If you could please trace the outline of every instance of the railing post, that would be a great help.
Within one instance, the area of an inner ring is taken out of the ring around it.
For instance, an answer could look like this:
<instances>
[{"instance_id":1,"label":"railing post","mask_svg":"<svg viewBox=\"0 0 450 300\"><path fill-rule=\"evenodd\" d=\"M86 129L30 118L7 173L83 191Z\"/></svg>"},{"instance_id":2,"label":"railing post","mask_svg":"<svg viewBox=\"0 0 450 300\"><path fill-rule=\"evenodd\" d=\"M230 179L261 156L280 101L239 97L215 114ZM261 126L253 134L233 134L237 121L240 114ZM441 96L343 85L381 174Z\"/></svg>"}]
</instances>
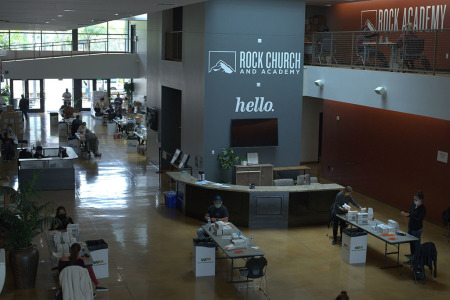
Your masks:
<instances>
[{"instance_id":1,"label":"railing post","mask_svg":"<svg viewBox=\"0 0 450 300\"><path fill-rule=\"evenodd\" d=\"M436 60L437 44L437 30L436 28L434 32L435 34L434 46L433 61L433 69L432 74L435 75Z\"/></svg>"},{"instance_id":2,"label":"railing post","mask_svg":"<svg viewBox=\"0 0 450 300\"><path fill-rule=\"evenodd\" d=\"M351 65L353 68L354 64L353 64L354 62L353 58L354 52L354 32L352 32L352 39L351 54Z\"/></svg>"}]
</instances>

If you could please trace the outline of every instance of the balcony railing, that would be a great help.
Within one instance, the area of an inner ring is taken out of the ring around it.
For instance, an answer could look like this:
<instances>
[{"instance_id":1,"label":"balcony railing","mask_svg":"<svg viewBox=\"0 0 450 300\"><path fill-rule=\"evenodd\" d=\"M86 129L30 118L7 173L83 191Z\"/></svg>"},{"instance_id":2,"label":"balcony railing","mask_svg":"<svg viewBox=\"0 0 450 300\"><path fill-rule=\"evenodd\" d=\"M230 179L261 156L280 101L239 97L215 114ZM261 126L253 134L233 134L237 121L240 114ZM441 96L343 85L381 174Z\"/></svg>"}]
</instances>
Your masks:
<instances>
[{"instance_id":1,"label":"balcony railing","mask_svg":"<svg viewBox=\"0 0 450 300\"><path fill-rule=\"evenodd\" d=\"M130 51L129 39L125 38L110 38L106 39L78 40L78 50L73 50L73 46L71 41L65 42L52 42L46 43L24 44L11 44L9 48L3 50L10 50L6 53L10 53L5 60L12 60L24 58L40 58L60 56L88 55L102 53L126 53Z\"/></svg>"},{"instance_id":2,"label":"balcony railing","mask_svg":"<svg viewBox=\"0 0 450 300\"><path fill-rule=\"evenodd\" d=\"M450 29L443 30L407 31L379 31L375 33L369 31L357 32L326 32L307 34L305 38L305 65L340 66L367 69L373 69L389 71L412 72L417 72L433 74L450 74Z\"/></svg>"}]
</instances>

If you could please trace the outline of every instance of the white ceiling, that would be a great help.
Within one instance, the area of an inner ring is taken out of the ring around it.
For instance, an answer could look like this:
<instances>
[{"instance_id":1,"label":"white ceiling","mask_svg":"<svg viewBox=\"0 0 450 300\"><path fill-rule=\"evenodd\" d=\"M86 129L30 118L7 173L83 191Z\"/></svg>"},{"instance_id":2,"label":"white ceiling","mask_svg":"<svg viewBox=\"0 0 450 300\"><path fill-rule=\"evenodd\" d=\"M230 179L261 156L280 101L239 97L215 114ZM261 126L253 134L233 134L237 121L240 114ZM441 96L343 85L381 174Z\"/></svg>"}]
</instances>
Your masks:
<instances>
[{"instance_id":1,"label":"white ceiling","mask_svg":"<svg viewBox=\"0 0 450 300\"><path fill-rule=\"evenodd\" d=\"M208 0L0 0L0 30L69 30L114 20L120 19L180 6L206 1ZM308 5L327 5L346 2L352 2L355 0L305 0ZM164 5L154 5L158 3L163 4L177 4L172 6Z\"/></svg>"}]
</instances>

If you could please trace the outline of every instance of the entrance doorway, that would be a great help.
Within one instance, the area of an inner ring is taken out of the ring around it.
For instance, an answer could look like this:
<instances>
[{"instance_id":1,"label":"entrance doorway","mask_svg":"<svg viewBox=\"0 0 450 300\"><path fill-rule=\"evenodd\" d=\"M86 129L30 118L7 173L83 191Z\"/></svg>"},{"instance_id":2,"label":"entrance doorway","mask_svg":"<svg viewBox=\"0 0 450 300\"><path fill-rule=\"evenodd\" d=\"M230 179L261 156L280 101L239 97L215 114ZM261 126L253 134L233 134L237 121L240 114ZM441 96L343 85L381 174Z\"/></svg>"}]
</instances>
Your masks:
<instances>
[{"instance_id":1,"label":"entrance doorway","mask_svg":"<svg viewBox=\"0 0 450 300\"><path fill-rule=\"evenodd\" d=\"M45 105L46 111L59 111L59 110L63 104L62 98L62 94L63 94L67 88L73 97L73 79L44 79L45 91L45 97L46 101Z\"/></svg>"},{"instance_id":2,"label":"entrance doorway","mask_svg":"<svg viewBox=\"0 0 450 300\"><path fill-rule=\"evenodd\" d=\"M22 94L30 100L29 112L43 112L45 107L44 102L45 97L43 87L43 80L42 79L38 80L11 80L11 94L12 104L15 110L19 110L19 102Z\"/></svg>"},{"instance_id":3,"label":"entrance doorway","mask_svg":"<svg viewBox=\"0 0 450 300\"><path fill-rule=\"evenodd\" d=\"M181 98L182 94L181 90L171 88L162 86L161 101L161 151L172 155L176 149L181 149ZM170 167L171 156L167 156L163 155L161 162L161 168L166 168Z\"/></svg>"}]
</instances>

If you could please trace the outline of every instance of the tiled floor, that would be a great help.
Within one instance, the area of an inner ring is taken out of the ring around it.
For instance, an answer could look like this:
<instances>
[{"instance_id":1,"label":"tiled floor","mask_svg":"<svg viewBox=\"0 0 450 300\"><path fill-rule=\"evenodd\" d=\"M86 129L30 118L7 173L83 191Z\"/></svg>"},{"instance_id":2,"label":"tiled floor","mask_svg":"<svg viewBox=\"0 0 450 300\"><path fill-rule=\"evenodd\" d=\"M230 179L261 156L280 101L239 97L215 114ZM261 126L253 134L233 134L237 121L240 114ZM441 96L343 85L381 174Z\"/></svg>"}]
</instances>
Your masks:
<instances>
[{"instance_id":1,"label":"tiled floor","mask_svg":"<svg viewBox=\"0 0 450 300\"><path fill-rule=\"evenodd\" d=\"M177 210L165 207L156 167L146 161L145 157L137 154L126 154L125 140L115 140L106 134L106 126L95 126L92 117L84 114L83 119L100 136L102 158L78 159L76 166L76 191L41 192L42 200L52 200L56 206L64 205L75 221L81 224L83 234L86 239L102 238L109 244L109 278L100 280L101 285L109 287L109 292L98 292L96 299L243 299L236 295L234 286L226 283L230 275L230 262L226 260L217 260L215 277L196 278L192 271L192 239L199 224L198 220L186 218ZM450 299L450 246L443 238L443 228L425 221L423 241L434 241L438 250L438 280L436 284L429 279L417 285L410 283L411 273L408 268L380 269L384 261L384 243L373 237L368 238L367 263L362 265L349 265L341 260L340 245L332 246L327 236L330 232L326 226L318 226L284 229L241 229L245 234L252 233L255 237L255 242L265 251L268 262L267 277L271 299L334 299L341 290L347 290L351 299ZM29 290L15 290L9 268L5 287L0 299L50 299L55 290L54 276L50 270L49 256L44 234L35 240L40 252L40 261L36 288ZM32 144L38 139L47 144L56 144L60 142L57 136L57 128L50 126L48 117L41 114L31 114L27 133ZM383 220L392 218L398 220L402 229L406 231L406 224L401 219L398 209L356 193L355 198L362 206L373 207L377 218ZM10 175L12 183L16 181L17 169L12 162L2 164L2 175ZM263 295L251 290L248 299L264 299ZM408 246L401 246L401 254L409 253Z\"/></svg>"}]
</instances>

